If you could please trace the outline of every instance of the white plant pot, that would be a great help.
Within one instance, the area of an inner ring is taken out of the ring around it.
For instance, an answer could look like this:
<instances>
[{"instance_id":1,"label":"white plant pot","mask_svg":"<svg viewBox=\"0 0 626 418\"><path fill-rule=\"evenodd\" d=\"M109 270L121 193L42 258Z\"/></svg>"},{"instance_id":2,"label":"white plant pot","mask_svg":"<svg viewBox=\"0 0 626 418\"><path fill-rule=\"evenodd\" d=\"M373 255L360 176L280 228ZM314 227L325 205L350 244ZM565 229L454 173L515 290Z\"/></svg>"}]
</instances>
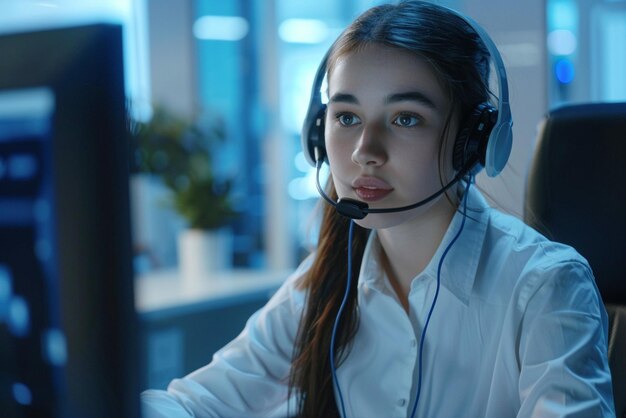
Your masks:
<instances>
[{"instance_id":1,"label":"white plant pot","mask_svg":"<svg viewBox=\"0 0 626 418\"><path fill-rule=\"evenodd\" d=\"M183 280L204 280L219 277L219 273L224 271L232 267L232 233L228 228L216 230L206 230L188 229L181 231L178 237L178 255L180 272Z\"/></svg>"}]
</instances>

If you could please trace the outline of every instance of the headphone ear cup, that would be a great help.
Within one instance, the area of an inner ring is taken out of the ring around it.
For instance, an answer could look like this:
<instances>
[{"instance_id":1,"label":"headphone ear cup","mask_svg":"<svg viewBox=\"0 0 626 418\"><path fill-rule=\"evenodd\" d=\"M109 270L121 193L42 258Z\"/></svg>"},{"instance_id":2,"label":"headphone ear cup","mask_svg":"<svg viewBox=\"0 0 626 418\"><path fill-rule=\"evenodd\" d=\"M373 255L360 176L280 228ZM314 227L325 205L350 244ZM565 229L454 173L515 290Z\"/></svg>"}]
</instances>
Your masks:
<instances>
[{"instance_id":1,"label":"headphone ear cup","mask_svg":"<svg viewBox=\"0 0 626 418\"><path fill-rule=\"evenodd\" d=\"M473 161L483 166L485 165L485 157L490 135L497 121L497 110L490 104L485 102L480 104L474 108L466 118L459 132L455 141L453 153L453 168L458 171L465 167L469 162Z\"/></svg>"},{"instance_id":2,"label":"headphone ear cup","mask_svg":"<svg viewBox=\"0 0 626 418\"><path fill-rule=\"evenodd\" d=\"M333 48L331 47L326 53L319 66L316 72L312 87L310 99L308 108L301 133L301 143L304 155L308 162L314 167L317 165L318 161L326 160L326 153L324 133L324 124L326 113L326 104L323 103L322 98L321 89L326 72L326 64Z\"/></svg>"},{"instance_id":3,"label":"headphone ear cup","mask_svg":"<svg viewBox=\"0 0 626 418\"><path fill-rule=\"evenodd\" d=\"M312 108L309 109L309 114L303 127L302 142L305 157L312 166L316 165L318 159L325 160L326 156L325 139L324 134L325 126L326 104L313 104L318 109ZM316 157L316 149L318 150L317 155Z\"/></svg>"}]
</instances>

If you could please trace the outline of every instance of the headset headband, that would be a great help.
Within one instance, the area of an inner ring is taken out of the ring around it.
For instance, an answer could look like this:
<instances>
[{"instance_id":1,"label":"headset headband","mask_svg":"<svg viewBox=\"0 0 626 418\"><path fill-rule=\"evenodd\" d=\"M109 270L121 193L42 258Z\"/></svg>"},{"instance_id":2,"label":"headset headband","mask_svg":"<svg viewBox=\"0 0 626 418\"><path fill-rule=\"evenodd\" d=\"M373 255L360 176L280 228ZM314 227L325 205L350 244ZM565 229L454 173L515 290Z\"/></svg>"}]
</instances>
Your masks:
<instances>
[{"instance_id":1,"label":"headset headband","mask_svg":"<svg viewBox=\"0 0 626 418\"><path fill-rule=\"evenodd\" d=\"M495 177L503 170L510 155L512 147L512 127L513 123L510 108L508 86L508 80L505 67L501 56L495 44L487 32L474 20L451 9L448 9L467 22L478 35L488 50L496 72L498 85L498 115L496 123L490 135L485 156L485 169L487 174L491 177Z\"/></svg>"}]
</instances>

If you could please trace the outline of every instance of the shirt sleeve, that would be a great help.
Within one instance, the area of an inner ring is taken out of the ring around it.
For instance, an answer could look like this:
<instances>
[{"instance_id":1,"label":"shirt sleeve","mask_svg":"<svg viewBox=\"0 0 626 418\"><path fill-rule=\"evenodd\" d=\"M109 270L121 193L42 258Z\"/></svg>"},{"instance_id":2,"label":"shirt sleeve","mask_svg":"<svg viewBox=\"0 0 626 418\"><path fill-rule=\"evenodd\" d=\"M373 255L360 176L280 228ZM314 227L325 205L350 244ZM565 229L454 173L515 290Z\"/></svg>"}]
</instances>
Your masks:
<instances>
[{"instance_id":1,"label":"shirt sleeve","mask_svg":"<svg viewBox=\"0 0 626 418\"><path fill-rule=\"evenodd\" d=\"M296 336L304 299L303 293L296 288L296 281L302 274L305 266L301 266L281 287L265 306L255 313L248 321L241 334L214 355L211 363L180 379L173 380L166 390L149 390L142 393L141 398L143 418L222 417L260 417L271 416L273 411L283 409L288 400L288 380L294 343Z\"/></svg>"},{"instance_id":2,"label":"shirt sleeve","mask_svg":"<svg viewBox=\"0 0 626 418\"><path fill-rule=\"evenodd\" d=\"M521 405L517 418L539 417L614 417L611 379L607 357L608 322L606 312L589 266L583 261L567 261L553 264L545 269L536 269L528 283L524 306L520 307L524 311L519 334L519 352L520 370L519 389Z\"/></svg>"}]
</instances>

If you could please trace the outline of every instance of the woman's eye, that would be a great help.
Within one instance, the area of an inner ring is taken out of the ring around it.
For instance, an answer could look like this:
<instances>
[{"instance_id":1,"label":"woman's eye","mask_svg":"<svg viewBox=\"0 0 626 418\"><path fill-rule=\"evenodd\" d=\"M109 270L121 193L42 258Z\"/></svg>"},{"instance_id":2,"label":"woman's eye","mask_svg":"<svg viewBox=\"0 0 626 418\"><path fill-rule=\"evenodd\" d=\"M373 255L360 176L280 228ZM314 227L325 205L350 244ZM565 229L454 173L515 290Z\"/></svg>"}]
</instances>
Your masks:
<instances>
[{"instance_id":1,"label":"woman's eye","mask_svg":"<svg viewBox=\"0 0 626 418\"><path fill-rule=\"evenodd\" d=\"M403 127L411 127L417 125L420 121L420 120L417 116L408 114L402 114L404 115L400 115L393 120L393 124Z\"/></svg>"},{"instance_id":2,"label":"woman's eye","mask_svg":"<svg viewBox=\"0 0 626 418\"><path fill-rule=\"evenodd\" d=\"M344 126L351 126L356 124L360 122L360 119L356 116L352 114L346 113L342 113L344 114L338 114L336 117L340 124Z\"/></svg>"}]
</instances>

